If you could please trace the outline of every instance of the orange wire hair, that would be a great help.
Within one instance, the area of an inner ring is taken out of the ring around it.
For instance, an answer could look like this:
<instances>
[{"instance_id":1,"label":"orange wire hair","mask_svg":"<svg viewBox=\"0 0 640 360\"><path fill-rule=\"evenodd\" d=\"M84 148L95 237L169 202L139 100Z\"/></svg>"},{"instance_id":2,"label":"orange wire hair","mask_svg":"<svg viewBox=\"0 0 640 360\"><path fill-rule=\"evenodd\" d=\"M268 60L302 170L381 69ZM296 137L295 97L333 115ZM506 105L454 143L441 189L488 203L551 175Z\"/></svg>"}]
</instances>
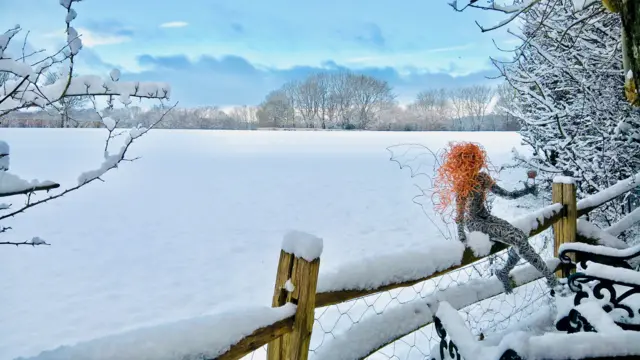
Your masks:
<instances>
[{"instance_id":1,"label":"orange wire hair","mask_svg":"<svg viewBox=\"0 0 640 360\"><path fill-rule=\"evenodd\" d=\"M466 200L472 192L482 192L484 197L486 193L486 189L479 187L477 176L483 169L489 172L489 162L487 154L484 148L479 144L468 142L450 142L441 157L441 165L437 172L434 182L434 207L437 212L441 213L443 217L451 217L454 209L453 204L458 197L466 203Z\"/></svg>"}]
</instances>

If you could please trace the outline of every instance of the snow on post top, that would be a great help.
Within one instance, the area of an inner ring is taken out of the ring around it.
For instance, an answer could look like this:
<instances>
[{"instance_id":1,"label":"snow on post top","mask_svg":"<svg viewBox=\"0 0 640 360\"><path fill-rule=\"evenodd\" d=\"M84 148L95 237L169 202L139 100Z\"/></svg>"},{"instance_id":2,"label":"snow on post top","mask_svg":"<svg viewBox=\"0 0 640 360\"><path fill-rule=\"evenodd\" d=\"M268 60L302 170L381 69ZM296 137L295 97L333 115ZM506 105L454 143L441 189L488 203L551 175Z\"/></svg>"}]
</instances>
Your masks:
<instances>
[{"instance_id":1,"label":"snow on post top","mask_svg":"<svg viewBox=\"0 0 640 360\"><path fill-rule=\"evenodd\" d=\"M9 170L10 160L9 153L10 155L10 148L7 142L0 140L0 171L5 171Z\"/></svg>"},{"instance_id":2,"label":"snow on post top","mask_svg":"<svg viewBox=\"0 0 640 360\"><path fill-rule=\"evenodd\" d=\"M575 184L575 180L573 177L563 176L557 176L553 178L553 183L560 184Z\"/></svg>"},{"instance_id":3,"label":"snow on post top","mask_svg":"<svg viewBox=\"0 0 640 360\"><path fill-rule=\"evenodd\" d=\"M295 231L290 231L284 236L281 249L286 252L305 259L310 262L321 256L323 248L323 239L301 231L293 230Z\"/></svg>"}]
</instances>

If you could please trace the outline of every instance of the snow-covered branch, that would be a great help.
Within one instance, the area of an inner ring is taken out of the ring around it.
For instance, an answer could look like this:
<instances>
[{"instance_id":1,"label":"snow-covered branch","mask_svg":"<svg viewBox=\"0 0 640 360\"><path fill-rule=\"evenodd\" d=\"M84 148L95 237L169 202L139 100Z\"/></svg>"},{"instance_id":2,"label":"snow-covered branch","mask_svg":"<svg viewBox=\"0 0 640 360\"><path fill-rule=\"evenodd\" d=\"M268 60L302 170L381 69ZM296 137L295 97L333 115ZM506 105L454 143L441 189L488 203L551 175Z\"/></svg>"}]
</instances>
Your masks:
<instances>
[{"instance_id":1,"label":"snow-covered branch","mask_svg":"<svg viewBox=\"0 0 640 360\"><path fill-rule=\"evenodd\" d=\"M531 15L535 16L545 13L549 16L539 18L539 27L542 32L558 43L558 46L568 46L563 43L570 29L578 28L582 30L583 26L590 26L597 22L592 19L601 13L608 13L622 23L614 38L621 40L622 57L617 59L622 66L627 77L623 86L626 99L629 103L635 106L640 106L640 80L636 74L640 73L640 53L636 50L640 45L640 5L637 1L599 0L556 0L552 1L542 0L514 0L508 5L497 4L491 0L488 5L478 5L476 0L464 0L467 4L460 9L457 4L458 0L454 0L449 5L455 10L461 12L468 8L495 11L508 15L505 19L490 27L483 27L476 21L482 32L490 31L503 27L517 19L522 20ZM558 13L562 19L567 11L574 15L587 12L587 16L574 16L573 21L560 24L555 21ZM565 30L558 36L550 35L549 32L557 32L561 29ZM603 39L596 37L590 38L595 44ZM581 31L578 31L577 36L582 37ZM561 28L555 27L561 24Z\"/></svg>"},{"instance_id":2,"label":"snow-covered branch","mask_svg":"<svg viewBox=\"0 0 640 360\"><path fill-rule=\"evenodd\" d=\"M121 162L137 160L126 157L132 143L158 125L177 104L168 107L162 102L170 97L170 86L164 83L120 82L120 70L113 70L105 78L95 75L77 75L74 71L75 58L82 49L81 36L71 24L78 14L71 6L81 0L59 0L66 13L65 19L67 38L65 46L53 54L28 64L27 60L44 51L39 50L27 54L25 50L28 32L23 44L21 56L10 56L8 49L10 44L22 30L19 25L0 35L0 118L10 113L34 107L53 107L66 117L69 109L59 109L73 102L79 97L91 100L95 112L108 132L104 146L104 158L102 164L93 169L81 173L76 184L54 194L38 198L38 193L58 189L61 185L53 181L27 180L9 172L10 149L7 143L0 140L0 197L26 195L25 204L14 209L9 204L0 204L0 221L20 214L31 208L51 201L83 187L101 178L107 172L118 167ZM160 101L162 110L157 119L147 122L146 126L138 125L127 131L113 133L119 123L105 115L114 110L116 98L126 109L133 98L148 99L156 99ZM50 245L38 236L26 241L1 241L0 245ZM125 135L124 142L120 149L110 154L111 140L120 135ZM107 108L103 112L97 109L96 97L107 97ZM6 233L11 227L0 227L2 234ZM59 65L63 68L54 70L53 67Z\"/></svg>"},{"instance_id":3,"label":"snow-covered branch","mask_svg":"<svg viewBox=\"0 0 640 360\"><path fill-rule=\"evenodd\" d=\"M507 25L519 17L523 13L529 10L542 0L528 0L520 2L515 2L510 5L503 5L497 4L493 1L488 5L477 5L474 0L469 2L462 8L458 8L457 0L455 0L449 4L454 10L461 12L468 8L474 8L484 10L490 10L499 12L509 15L505 19L494 25L489 27L484 27L476 21L476 23L482 32L492 31Z\"/></svg>"},{"instance_id":4,"label":"snow-covered branch","mask_svg":"<svg viewBox=\"0 0 640 360\"><path fill-rule=\"evenodd\" d=\"M26 63L26 58L32 56L24 54L20 57L12 57L7 50L11 42L22 29L19 25L0 35L0 73L5 73L11 75L12 79L5 81L0 90L0 117L16 110L37 107L43 108L59 101L64 98L82 96L110 96L117 97L123 104L127 105L131 103L131 98L169 99L170 93L170 86L165 83L119 82L120 73L116 70L111 72L110 76L104 78L94 75L87 75L75 76L74 71L75 58L82 48L81 36L71 24L77 15L72 5L80 0L60 0L60 4L67 10L65 19L67 38L65 46L52 55L31 63ZM47 82L44 74L56 64L66 65L62 75L52 82Z\"/></svg>"}]
</instances>

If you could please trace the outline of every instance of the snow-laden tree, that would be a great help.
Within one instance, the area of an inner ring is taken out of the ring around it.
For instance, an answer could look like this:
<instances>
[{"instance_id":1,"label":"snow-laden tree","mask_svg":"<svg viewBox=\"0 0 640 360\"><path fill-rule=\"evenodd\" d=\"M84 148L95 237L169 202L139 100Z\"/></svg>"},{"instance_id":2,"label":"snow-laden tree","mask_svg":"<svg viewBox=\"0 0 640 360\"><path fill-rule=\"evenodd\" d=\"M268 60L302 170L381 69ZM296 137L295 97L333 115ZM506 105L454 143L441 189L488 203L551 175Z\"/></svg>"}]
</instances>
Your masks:
<instances>
[{"instance_id":1,"label":"snow-laden tree","mask_svg":"<svg viewBox=\"0 0 640 360\"><path fill-rule=\"evenodd\" d=\"M82 75L76 76L74 66L77 57L82 48L81 36L71 24L78 15L72 6L81 0L59 0L61 6L65 9L64 18L67 36L65 46L50 55L43 55L43 50L25 54L23 45L21 54L11 54L10 46L23 29L18 25L0 35L0 122L6 115L36 108L43 109L54 108L59 114L64 112L60 104L66 104L75 97L88 97L92 102L96 115L106 130L106 137L103 163L78 175L77 183L59 191L60 185L52 181L26 180L10 172L10 148L8 143L0 139L0 198L9 198L22 195L27 197L25 203L17 206L6 203L0 204L0 233L4 235L12 228L5 226L7 220L23 213L29 209L61 197L101 178L106 172L117 167L122 161L131 160L127 158L127 152L134 142L158 124L171 108L167 110L157 119L145 127L137 126L127 131L117 131L118 121L108 117L107 113L115 107L117 101L126 107L132 102L132 98L166 100L170 94L169 84L159 83L119 82L120 72L116 70L111 71L108 77L103 78L96 75ZM42 239L36 236L29 240L17 241L0 241L1 245L42 245L47 243ZM116 137L122 136L123 145L112 153L110 147ZM106 100L107 108L103 111L98 111L98 101L100 97ZM47 79L46 74L52 72L61 73L54 79ZM48 195L42 196L38 194L46 191ZM27 43L26 35L23 44Z\"/></svg>"},{"instance_id":2,"label":"snow-laden tree","mask_svg":"<svg viewBox=\"0 0 640 360\"><path fill-rule=\"evenodd\" d=\"M620 18L593 5L577 12L571 0L540 0L537 6L521 14L522 30L518 35L523 43L516 49L512 62L492 61L516 92L510 107L503 109L522 121L521 137L533 150L535 156L528 158L515 154L519 164L537 168L550 187L552 177L562 174L570 175L579 179L578 190L580 196L592 194L640 171L640 140L626 135L640 128L640 114L626 100L621 90L625 79L622 63L622 53L619 34L621 27ZM628 210L627 198L618 200L591 214L593 220L604 225L616 220Z\"/></svg>"},{"instance_id":3,"label":"snow-laden tree","mask_svg":"<svg viewBox=\"0 0 640 360\"><path fill-rule=\"evenodd\" d=\"M595 8L600 12L614 13L622 25L616 35L621 41L622 56L620 60L626 76L625 84L621 87L624 91L628 101L635 106L640 106L640 98L638 90L640 86L640 50L640 2L635 0L571 0L575 13L590 8ZM513 22L531 10L548 10L551 14L558 5L566 3L559 1L552 3L542 0L506 0L497 2L493 0L482 1L474 0L460 0L463 5L458 4L459 0L452 0L449 4L457 11L462 11L468 8L497 11L506 15L505 19L495 25L487 26L478 25L483 32L495 30ZM566 24L564 30L581 27L583 23L590 21L591 17L577 17L574 22ZM544 24L537 27L544 32Z\"/></svg>"}]
</instances>

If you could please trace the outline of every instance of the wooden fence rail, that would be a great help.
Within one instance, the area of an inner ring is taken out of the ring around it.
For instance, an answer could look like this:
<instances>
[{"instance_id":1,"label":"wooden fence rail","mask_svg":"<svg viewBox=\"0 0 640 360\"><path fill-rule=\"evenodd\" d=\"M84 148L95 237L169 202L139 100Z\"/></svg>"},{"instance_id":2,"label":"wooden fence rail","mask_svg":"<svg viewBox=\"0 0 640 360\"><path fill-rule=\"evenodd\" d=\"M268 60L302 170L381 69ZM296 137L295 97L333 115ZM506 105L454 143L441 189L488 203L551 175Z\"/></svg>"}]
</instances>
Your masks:
<instances>
[{"instance_id":1,"label":"wooden fence rail","mask_svg":"<svg viewBox=\"0 0 640 360\"><path fill-rule=\"evenodd\" d=\"M488 255L476 257L471 249L466 248L459 264L421 277L385 285L372 289L347 289L338 291L316 292L320 264L319 259L310 262L281 250L273 298L272 307L280 307L289 302L298 306L295 316L280 321L270 326L257 330L233 346L224 354L216 358L222 360L238 359L263 345L268 344L267 360L304 360L308 358L309 346L314 318L314 309L344 302L398 288L411 286L430 279L444 275L462 267L469 265L508 248L505 244L495 241ZM552 203L563 205L557 211L542 220L538 219L537 227L529 233L529 238L538 234L553 226L554 234L554 255L558 257L558 248L564 243L583 241L592 243L596 240L577 235L577 219L633 188L622 189L621 182L613 186L617 191L609 191L609 196L600 196L598 203L585 205L578 203L576 197L576 185L568 179L560 178L552 186ZM557 269L565 277L568 273L568 269ZM640 179L639 173L632 179ZM293 291L286 290L292 285Z\"/></svg>"},{"instance_id":2,"label":"wooden fence rail","mask_svg":"<svg viewBox=\"0 0 640 360\"><path fill-rule=\"evenodd\" d=\"M316 307L322 307L329 306L359 298L398 288L411 286L433 278L441 276L486 258L491 255L495 254L508 248L508 246L502 243L496 242L492 245L489 255L477 257L470 248L466 248L463 254L460 264L452 266L446 269L418 278L401 282L394 283L371 289L363 289L345 290L326 292L321 292L316 294ZM530 233L530 237L540 234L562 218L562 211L540 223L538 220L538 227Z\"/></svg>"},{"instance_id":3,"label":"wooden fence rail","mask_svg":"<svg viewBox=\"0 0 640 360\"><path fill-rule=\"evenodd\" d=\"M280 339L285 335L290 333L293 331L295 316L292 316L279 321L269 326L258 329L234 345L225 353L215 358L217 360L234 360L239 359L248 354L258 349L266 344Z\"/></svg>"}]
</instances>

